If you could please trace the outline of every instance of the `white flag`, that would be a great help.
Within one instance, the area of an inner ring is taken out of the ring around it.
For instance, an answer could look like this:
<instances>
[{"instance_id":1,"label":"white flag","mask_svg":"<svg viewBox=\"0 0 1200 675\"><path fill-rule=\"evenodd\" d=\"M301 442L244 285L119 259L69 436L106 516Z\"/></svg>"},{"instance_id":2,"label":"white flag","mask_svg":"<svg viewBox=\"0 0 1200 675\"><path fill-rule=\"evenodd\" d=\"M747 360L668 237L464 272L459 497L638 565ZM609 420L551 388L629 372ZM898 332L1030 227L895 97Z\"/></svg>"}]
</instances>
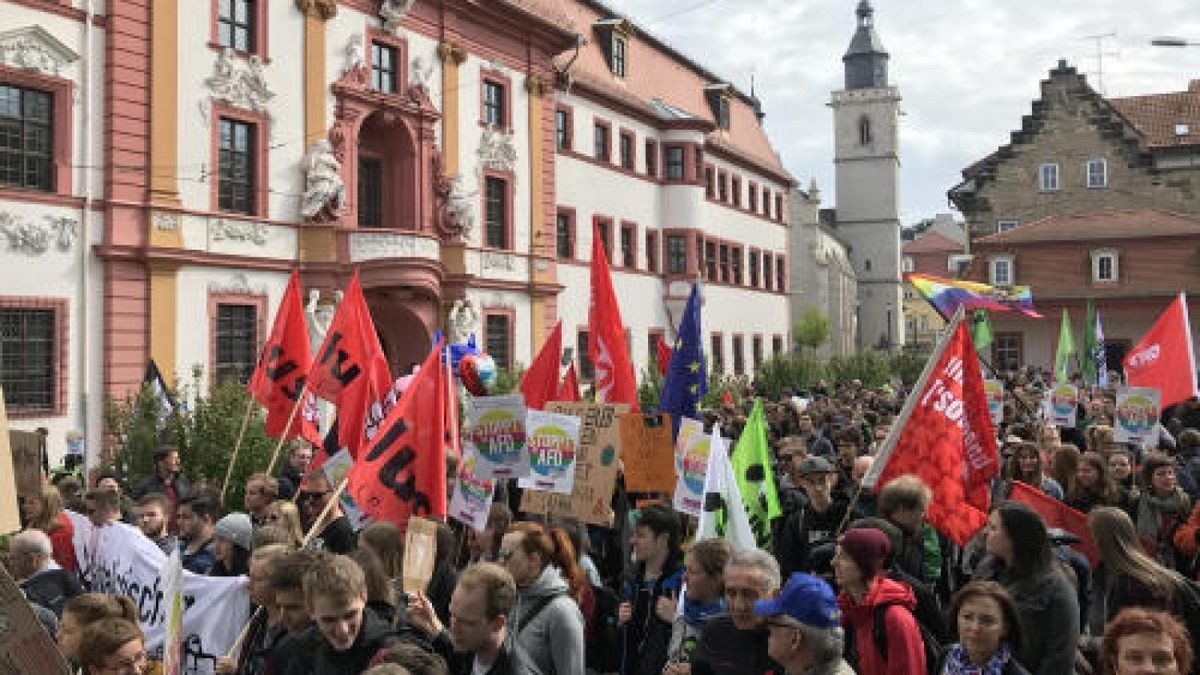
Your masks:
<instances>
[{"instance_id":1,"label":"white flag","mask_svg":"<svg viewBox=\"0 0 1200 675\"><path fill-rule=\"evenodd\" d=\"M704 491L704 502L696 537L698 541L709 538L722 537L727 539L735 551L751 550L757 548L756 540L743 504L729 457L728 447L729 442L721 438L719 424L714 424L711 437Z\"/></svg>"}]
</instances>

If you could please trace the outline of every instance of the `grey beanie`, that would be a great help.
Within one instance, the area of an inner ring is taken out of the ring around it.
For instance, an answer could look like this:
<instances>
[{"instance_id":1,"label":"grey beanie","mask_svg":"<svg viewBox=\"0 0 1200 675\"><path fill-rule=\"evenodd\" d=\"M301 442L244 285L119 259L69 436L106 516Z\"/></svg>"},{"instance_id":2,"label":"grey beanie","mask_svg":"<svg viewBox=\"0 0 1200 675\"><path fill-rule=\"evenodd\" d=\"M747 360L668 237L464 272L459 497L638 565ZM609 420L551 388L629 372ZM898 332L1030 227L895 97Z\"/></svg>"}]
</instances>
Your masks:
<instances>
[{"instance_id":1,"label":"grey beanie","mask_svg":"<svg viewBox=\"0 0 1200 675\"><path fill-rule=\"evenodd\" d=\"M252 525L250 517L246 513L238 512L232 512L220 519L214 526L214 537L220 537L247 551L252 549Z\"/></svg>"}]
</instances>

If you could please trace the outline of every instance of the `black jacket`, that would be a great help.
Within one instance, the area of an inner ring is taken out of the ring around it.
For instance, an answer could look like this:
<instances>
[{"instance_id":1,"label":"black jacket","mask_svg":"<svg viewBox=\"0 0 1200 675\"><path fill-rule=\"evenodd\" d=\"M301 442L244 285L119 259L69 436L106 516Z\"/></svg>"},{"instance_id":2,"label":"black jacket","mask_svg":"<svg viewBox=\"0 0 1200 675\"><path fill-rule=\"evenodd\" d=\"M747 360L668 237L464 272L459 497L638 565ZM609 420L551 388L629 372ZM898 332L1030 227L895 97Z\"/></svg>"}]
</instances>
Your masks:
<instances>
[{"instance_id":1,"label":"black jacket","mask_svg":"<svg viewBox=\"0 0 1200 675\"><path fill-rule=\"evenodd\" d=\"M316 626L312 626L300 633L286 638L275 651L279 659L272 671L284 675L354 675L366 670L378 653L397 643L400 638L383 620L370 610L363 610L363 621L358 637L350 648L342 652L333 651Z\"/></svg>"},{"instance_id":2,"label":"black jacket","mask_svg":"<svg viewBox=\"0 0 1200 675\"><path fill-rule=\"evenodd\" d=\"M623 632L623 675L659 675L665 665L673 627L672 623L662 621L654 610L659 597L681 592L682 578L681 554L673 552L664 564L662 574L653 584L645 581L643 564L638 564L633 578L626 582L622 595L623 601L632 603L633 611L631 620L625 624Z\"/></svg>"},{"instance_id":3,"label":"black jacket","mask_svg":"<svg viewBox=\"0 0 1200 675\"><path fill-rule=\"evenodd\" d=\"M448 630L444 630L434 638L432 645L435 652L444 658L449 667L450 675L473 675L474 654L467 652L458 652L454 650L453 644ZM521 671L514 662L514 658L509 651L506 643L501 649L497 659L487 671L485 675L516 675Z\"/></svg>"},{"instance_id":4,"label":"black jacket","mask_svg":"<svg viewBox=\"0 0 1200 675\"><path fill-rule=\"evenodd\" d=\"M61 618L64 605L73 598L83 593L82 587L74 574L60 568L42 570L19 584L27 599L31 602L44 607L53 612L57 618Z\"/></svg>"}]
</instances>

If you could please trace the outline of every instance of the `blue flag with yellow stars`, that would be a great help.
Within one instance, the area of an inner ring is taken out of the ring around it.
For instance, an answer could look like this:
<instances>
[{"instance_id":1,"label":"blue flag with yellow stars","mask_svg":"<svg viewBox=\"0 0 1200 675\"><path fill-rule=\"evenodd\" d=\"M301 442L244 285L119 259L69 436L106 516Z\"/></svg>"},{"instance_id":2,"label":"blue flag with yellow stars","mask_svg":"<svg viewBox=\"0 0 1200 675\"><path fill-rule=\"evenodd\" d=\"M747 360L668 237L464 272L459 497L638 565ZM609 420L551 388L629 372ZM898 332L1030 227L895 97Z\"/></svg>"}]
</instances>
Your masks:
<instances>
[{"instance_id":1,"label":"blue flag with yellow stars","mask_svg":"<svg viewBox=\"0 0 1200 675\"><path fill-rule=\"evenodd\" d=\"M702 346L700 289L698 284L694 282L686 307L678 325L677 334L660 399L660 411L672 414L673 434L677 434L681 417L698 418L698 405L707 392L707 377Z\"/></svg>"}]
</instances>

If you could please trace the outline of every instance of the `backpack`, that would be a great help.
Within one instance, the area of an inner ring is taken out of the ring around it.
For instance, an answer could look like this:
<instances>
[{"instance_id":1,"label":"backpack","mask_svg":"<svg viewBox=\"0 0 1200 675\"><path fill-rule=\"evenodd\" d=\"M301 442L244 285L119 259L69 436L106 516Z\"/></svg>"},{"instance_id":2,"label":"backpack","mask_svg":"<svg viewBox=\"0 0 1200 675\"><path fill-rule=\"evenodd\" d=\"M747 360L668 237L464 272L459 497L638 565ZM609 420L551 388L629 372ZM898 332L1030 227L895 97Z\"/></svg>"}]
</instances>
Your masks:
<instances>
[{"instance_id":1,"label":"backpack","mask_svg":"<svg viewBox=\"0 0 1200 675\"><path fill-rule=\"evenodd\" d=\"M586 666L591 670L601 673L612 673L620 671L622 656L622 640L621 631L617 624L618 609L621 601L618 595L608 587L592 585L592 589L595 601L593 612L592 630L585 636L585 650Z\"/></svg>"},{"instance_id":2,"label":"backpack","mask_svg":"<svg viewBox=\"0 0 1200 675\"><path fill-rule=\"evenodd\" d=\"M898 602L886 602L876 606L873 610L872 640L882 660L886 662L888 658L888 639L885 623L886 612L893 606L904 606ZM927 675L938 675L938 667L941 662L944 649L934 634L914 616L914 622L917 626L924 647ZM858 653L853 641L854 631L846 631L848 660L858 664Z\"/></svg>"}]
</instances>

